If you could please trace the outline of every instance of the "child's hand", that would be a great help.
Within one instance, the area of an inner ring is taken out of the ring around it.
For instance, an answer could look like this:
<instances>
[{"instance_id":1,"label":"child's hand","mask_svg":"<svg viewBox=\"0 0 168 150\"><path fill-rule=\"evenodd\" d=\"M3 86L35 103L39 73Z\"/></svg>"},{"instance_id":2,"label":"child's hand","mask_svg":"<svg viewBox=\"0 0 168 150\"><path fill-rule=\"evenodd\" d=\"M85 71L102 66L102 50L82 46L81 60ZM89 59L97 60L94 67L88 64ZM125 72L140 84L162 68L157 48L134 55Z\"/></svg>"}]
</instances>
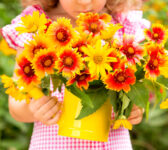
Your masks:
<instances>
[{"instance_id":1,"label":"child's hand","mask_svg":"<svg viewBox=\"0 0 168 150\"><path fill-rule=\"evenodd\" d=\"M134 125L138 124L142 121L144 109L143 109L139 107L134 104L134 105L131 112L129 117L128 120L132 125Z\"/></svg>"},{"instance_id":2,"label":"child's hand","mask_svg":"<svg viewBox=\"0 0 168 150\"><path fill-rule=\"evenodd\" d=\"M30 110L33 114L35 118L36 119L46 125L52 125L57 123L60 117L61 113L60 109L62 105L62 103L58 101L56 97L50 97L44 96L38 100L32 100L29 105L29 108Z\"/></svg>"}]
</instances>

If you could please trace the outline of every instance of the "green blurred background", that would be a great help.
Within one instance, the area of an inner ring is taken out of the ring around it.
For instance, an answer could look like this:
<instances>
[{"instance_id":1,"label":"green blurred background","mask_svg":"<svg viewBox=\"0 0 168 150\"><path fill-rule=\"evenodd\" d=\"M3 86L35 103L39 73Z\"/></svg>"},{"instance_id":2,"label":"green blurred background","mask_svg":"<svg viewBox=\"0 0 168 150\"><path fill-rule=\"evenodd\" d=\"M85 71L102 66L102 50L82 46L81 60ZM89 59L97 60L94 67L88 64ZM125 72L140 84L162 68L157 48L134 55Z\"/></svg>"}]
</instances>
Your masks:
<instances>
[{"instance_id":1,"label":"green blurred background","mask_svg":"<svg viewBox=\"0 0 168 150\"><path fill-rule=\"evenodd\" d=\"M150 112L149 119L147 122L144 118L141 124L135 126L131 132L131 137L134 150L168 150L168 111L166 110L155 109L155 110L151 109ZM0 150L24 150L28 149L30 138L32 132L33 124L28 124L20 123L14 120L10 115L8 111L8 98L4 91L2 83L0 81ZM149 0L144 3L143 11L144 9L144 18L146 18L152 22L156 23L161 23L167 27L168 21L168 0ZM21 12L21 7L18 0L0 0L0 28L7 24L9 24L12 18L13 18ZM3 52L0 51L0 75L4 74L12 76L13 72L13 69L15 61L15 55L10 55L6 56ZM2 50L1 48L0 46L0 50Z\"/></svg>"}]
</instances>

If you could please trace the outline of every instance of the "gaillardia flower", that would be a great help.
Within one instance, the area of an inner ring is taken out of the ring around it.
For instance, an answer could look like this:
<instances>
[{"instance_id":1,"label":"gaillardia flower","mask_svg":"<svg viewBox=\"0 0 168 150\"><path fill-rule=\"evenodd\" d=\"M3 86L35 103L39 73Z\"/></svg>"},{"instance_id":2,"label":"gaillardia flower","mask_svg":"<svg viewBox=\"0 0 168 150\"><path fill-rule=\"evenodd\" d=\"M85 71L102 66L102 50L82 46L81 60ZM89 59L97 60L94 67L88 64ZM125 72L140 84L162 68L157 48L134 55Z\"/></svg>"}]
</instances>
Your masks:
<instances>
[{"instance_id":1,"label":"gaillardia flower","mask_svg":"<svg viewBox=\"0 0 168 150\"><path fill-rule=\"evenodd\" d=\"M152 31L148 30L150 29L145 29L145 35L147 39L147 40L152 41L158 44L164 44L166 41L168 37L168 31L163 25L159 24L153 24L152 27Z\"/></svg>"},{"instance_id":2,"label":"gaillardia flower","mask_svg":"<svg viewBox=\"0 0 168 150\"><path fill-rule=\"evenodd\" d=\"M39 34L37 36L37 33L34 37L33 35L33 40L29 41L27 42L29 43L25 43L24 48L24 52L26 57L31 61L32 61L34 57L40 50L47 49L50 47L52 47L50 41L42 34L43 35Z\"/></svg>"},{"instance_id":3,"label":"gaillardia flower","mask_svg":"<svg viewBox=\"0 0 168 150\"><path fill-rule=\"evenodd\" d=\"M123 64L119 67L121 68L116 69L113 73L109 73L104 80L104 82L106 86L107 89L112 89L110 90L118 91L118 92L122 90L124 90L126 92L130 91L130 85L131 85L135 84L136 78L134 72L134 70L130 68L125 68L125 65Z\"/></svg>"},{"instance_id":4,"label":"gaillardia flower","mask_svg":"<svg viewBox=\"0 0 168 150\"><path fill-rule=\"evenodd\" d=\"M55 46L59 47L63 47L71 45L71 44L73 40L74 38L75 40L76 34L70 23L70 20L65 18L60 18L56 20L58 21L57 22L53 22L52 25L51 23L47 31L47 36L49 39Z\"/></svg>"},{"instance_id":5,"label":"gaillardia flower","mask_svg":"<svg viewBox=\"0 0 168 150\"><path fill-rule=\"evenodd\" d=\"M35 11L34 10L33 15L26 15L22 17L21 18L22 23L21 24L22 26L14 28L17 29L15 30L19 32L19 34L26 33L36 33L37 31L44 30L46 29L46 25L44 25L48 22L46 17L44 13L40 14L39 11Z\"/></svg>"},{"instance_id":6,"label":"gaillardia flower","mask_svg":"<svg viewBox=\"0 0 168 150\"><path fill-rule=\"evenodd\" d=\"M140 62L140 59L142 59L144 54L144 50L139 44L134 41L134 36L128 35L124 35L123 39L124 40L119 43L118 44L120 52L125 55L127 59L130 64L135 64Z\"/></svg>"},{"instance_id":7,"label":"gaillardia flower","mask_svg":"<svg viewBox=\"0 0 168 150\"><path fill-rule=\"evenodd\" d=\"M61 50L61 51L58 57L59 58L56 64L56 67L55 68L59 71L57 72L62 72L63 76L71 76L69 77L76 75L74 74L79 74L80 70L82 70L84 66L82 59L82 58L78 52L77 51L76 53L77 49L69 48L68 47L66 48Z\"/></svg>"},{"instance_id":8,"label":"gaillardia flower","mask_svg":"<svg viewBox=\"0 0 168 150\"><path fill-rule=\"evenodd\" d=\"M45 75L45 73L50 74L54 73L54 70L53 70L55 66L57 59L56 50L54 49L50 49L51 48L47 49L44 49L37 53L33 60L33 68L35 69L35 73L41 78L43 78Z\"/></svg>"},{"instance_id":9,"label":"gaillardia flower","mask_svg":"<svg viewBox=\"0 0 168 150\"><path fill-rule=\"evenodd\" d=\"M150 52L150 55L147 62L146 62L144 70L145 72L145 78L151 79L155 79L160 75L165 75L163 76L168 77L168 74L166 70L168 69L168 56L160 54L158 49L154 49L154 50Z\"/></svg>"},{"instance_id":10,"label":"gaillardia flower","mask_svg":"<svg viewBox=\"0 0 168 150\"><path fill-rule=\"evenodd\" d=\"M77 21L76 22L78 26L77 29L79 32L83 32L89 35L90 33L92 36L99 35L100 35L101 31L105 29L106 25L105 23L110 23L111 19L112 20L111 16L107 15L103 17L99 16L99 14L95 13L93 13L89 12L84 14L82 13L80 14Z\"/></svg>"},{"instance_id":11,"label":"gaillardia flower","mask_svg":"<svg viewBox=\"0 0 168 150\"><path fill-rule=\"evenodd\" d=\"M118 61L115 59L117 58L111 57L109 55L112 51L113 49L108 47L108 44L107 44L103 46L101 42L101 40L98 40L95 46L93 46L87 45L87 47L83 47L83 49L84 53L88 56L85 59L85 60L88 64L89 69L92 76L93 76L97 75L95 76L99 77L99 73L102 77L106 76L106 71L111 71L112 69L110 65L110 62L114 62Z\"/></svg>"},{"instance_id":12,"label":"gaillardia flower","mask_svg":"<svg viewBox=\"0 0 168 150\"><path fill-rule=\"evenodd\" d=\"M32 69L32 64L25 56L21 54L17 59L17 61L19 68L15 70L16 74L19 78L19 82L24 86L27 86L35 84L35 85L39 83L38 77L37 77L33 68Z\"/></svg>"},{"instance_id":13,"label":"gaillardia flower","mask_svg":"<svg viewBox=\"0 0 168 150\"><path fill-rule=\"evenodd\" d=\"M68 80L66 84L69 86L70 85L76 82L76 86L81 90L82 90L82 86L85 90L87 90L89 86L89 82L93 81L93 80L97 78L95 77L91 77L91 73L90 75L89 70L84 70L79 73L81 74L75 74L75 76Z\"/></svg>"}]
</instances>

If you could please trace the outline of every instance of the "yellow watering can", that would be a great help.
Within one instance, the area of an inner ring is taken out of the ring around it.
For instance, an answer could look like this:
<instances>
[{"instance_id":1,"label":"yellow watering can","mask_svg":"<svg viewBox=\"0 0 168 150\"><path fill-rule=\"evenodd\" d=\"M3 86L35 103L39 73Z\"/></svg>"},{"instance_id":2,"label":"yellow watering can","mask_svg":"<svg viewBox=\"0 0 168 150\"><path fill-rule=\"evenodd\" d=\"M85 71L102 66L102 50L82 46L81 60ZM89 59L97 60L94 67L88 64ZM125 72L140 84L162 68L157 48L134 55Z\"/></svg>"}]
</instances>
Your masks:
<instances>
[{"instance_id":1,"label":"yellow watering can","mask_svg":"<svg viewBox=\"0 0 168 150\"><path fill-rule=\"evenodd\" d=\"M112 106L109 99L94 113L84 118L79 120L75 120L75 119L79 114L82 107L81 102L81 100L66 89L65 90L64 99L62 113L61 117L58 123L59 127L58 135L70 137L83 139L97 141L103 142L107 142L110 128L110 124L111 116ZM33 89L31 93L32 94L37 96L37 91L37 89ZM36 99L40 98L40 97L43 93L41 92L37 98L36 96Z\"/></svg>"}]
</instances>

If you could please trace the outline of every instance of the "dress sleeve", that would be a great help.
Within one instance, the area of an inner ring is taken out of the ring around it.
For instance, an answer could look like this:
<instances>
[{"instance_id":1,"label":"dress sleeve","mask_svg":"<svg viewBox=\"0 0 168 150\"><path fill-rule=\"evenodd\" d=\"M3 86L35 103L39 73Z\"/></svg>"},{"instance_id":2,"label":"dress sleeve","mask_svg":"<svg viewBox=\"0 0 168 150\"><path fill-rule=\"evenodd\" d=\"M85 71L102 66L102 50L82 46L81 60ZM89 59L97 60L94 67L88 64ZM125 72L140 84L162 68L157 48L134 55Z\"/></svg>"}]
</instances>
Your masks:
<instances>
[{"instance_id":1,"label":"dress sleeve","mask_svg":"<svg viewBox=\"0 0 168 150\"><path fill-rule=\"evenodd\" d=\"M33 14L34 11L38 11L41 13L39 14L44 13L44 12L41 7L37 5L32 5L34 6L29 6L23 10L21 14L20 14L11 21L11 24L5 26L0 29L0 33L1 33L3 37L6 41L7 42L9 47L14 49L17 50L18 48L22 48L24 47L24 43L28 40L31 40L32 39L32 35L34 34L30 33L24 33L19 35L17 31L14 29L19 26L20 26L21 21L21 17L26 16L24 15L29 15Z\"/></svg>"},{"instance_id":2,"label":"dress sleeve","mask_svg":"<svg viewBox=\"0 0 168 150\"><path fill-rule=\"evenodd\" d=\"M117 15L118 23L119 23L124 27L118 31L115 36L118 38L123 38L123 34L130 34L135 36L135 40L136 42L140 42L144 40L145 38L144 33L144 29L146 28L150 28L151 24L149 21L143 18L143 12L141 11L130 11L126 14L119 14Z\"/></svg>"}]
</instances>

